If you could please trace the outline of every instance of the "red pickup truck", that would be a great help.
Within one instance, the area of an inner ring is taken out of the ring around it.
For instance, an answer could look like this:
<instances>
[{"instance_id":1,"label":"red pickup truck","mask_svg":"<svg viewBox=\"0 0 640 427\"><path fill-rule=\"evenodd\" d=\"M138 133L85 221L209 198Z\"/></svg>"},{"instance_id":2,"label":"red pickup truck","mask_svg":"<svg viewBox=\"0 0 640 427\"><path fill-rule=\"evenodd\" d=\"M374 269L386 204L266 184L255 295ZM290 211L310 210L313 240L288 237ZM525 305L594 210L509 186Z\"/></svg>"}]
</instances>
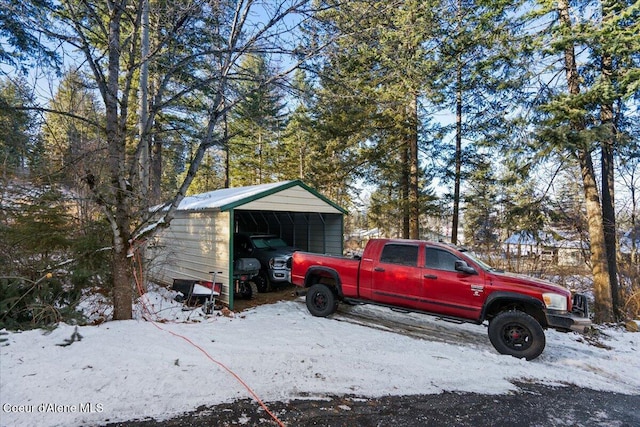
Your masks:
<instances>
[{"instance_id":1,"label":"red pickup truck","mask_svg":"<svg viewBox=\"0 0 640 427\"><path fill-rule=\"evenodd\" d=\"M545 346L544 329L551 328L562 331L584 331L591 325L586 297L545 281L525 276L507 273L490 267L465 250L447 244L414 240L376 239L368 242L361 258L350 258L315 254L306 252L294 252L292 259L292 284L306 288L306 304L311 315L325 317L335 312L340 301L354 304L369 303L434 315L449 319L480 324L488 320L488 338L499 353L529 360L539 357Z\"/></svg>"}]
</instances>

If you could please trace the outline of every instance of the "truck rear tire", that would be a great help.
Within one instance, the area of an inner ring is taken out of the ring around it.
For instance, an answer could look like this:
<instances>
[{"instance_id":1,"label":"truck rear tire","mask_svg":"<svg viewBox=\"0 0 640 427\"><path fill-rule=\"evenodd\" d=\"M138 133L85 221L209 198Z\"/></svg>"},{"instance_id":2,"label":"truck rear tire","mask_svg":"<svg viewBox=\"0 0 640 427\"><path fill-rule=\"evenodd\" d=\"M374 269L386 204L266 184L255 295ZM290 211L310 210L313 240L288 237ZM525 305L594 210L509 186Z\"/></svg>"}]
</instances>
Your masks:
<instances>
[{"instance_id":1,"label":"truck rear tire","mask_svg":"<svg viewBox=\"0 0 640 427\"><path fill-rule=\"evenodd\" d=\"M543 352L546 342L543 328L533 317L524 312L515 310L516 311L505 311L498 314L490 321L488 330L489 338L493 346L499 353L529 360L535 359Z\"/></svg>"},{"instance_id":2,"label":"truck rear tire","mask_svg":"<svg viewBox=\"0 0 640 427\"><path fill-rule=\"evenodd\" d=\"M320 317L326 317L334 313L337 309L338 301L334 292L329 286L322 284L316 284L310 287L306 295L306 304L309 311L313 316Z\"/></svg>"}]
</instances>

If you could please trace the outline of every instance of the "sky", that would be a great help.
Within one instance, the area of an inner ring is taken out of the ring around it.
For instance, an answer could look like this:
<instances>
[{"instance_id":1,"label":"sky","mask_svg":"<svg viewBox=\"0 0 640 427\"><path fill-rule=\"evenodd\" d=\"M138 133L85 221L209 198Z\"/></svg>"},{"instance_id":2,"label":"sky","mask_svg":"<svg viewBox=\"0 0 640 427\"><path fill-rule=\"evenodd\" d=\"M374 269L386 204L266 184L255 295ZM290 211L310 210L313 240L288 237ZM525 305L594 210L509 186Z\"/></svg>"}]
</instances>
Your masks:
<instances>
[{"instance_id":1,"label":"sky","mask_svg":"<svg viewBox=\"0 0 640 427\"><path fill-rule=\"evenodd\" d=\"M498 354L489 343L486 326L469 324L457 325L424 315L397 313L385 308L372 306L344 306L331 318L316 318L309 314L302 298L261 306L238 313L207 316L199 309L184 311L182 306L174 301L175 292L154 287L135 307L136 320L106 322L93 326L61 325L52 331L0 332L0 426L80 426L147 418L167 419L203 406L249 398L259 398L266 403L301 398L319 399L325 396L345 394L366 397L454 392L493 394L511 393L517 390L516 381L527 381L556 386L571 384L590 389L640 395L640 333L630 333L618 328L601 328L596 346L580 334L546 331L547 347L540 357L530 362ZM83 311L92 319L110 315L110 307L92 297L82 303ZM428 332L417 336L408 336L397 331L404 323ZM71 339L75 332L81 336L80 340Z\"/></svg>"}]
</instances>

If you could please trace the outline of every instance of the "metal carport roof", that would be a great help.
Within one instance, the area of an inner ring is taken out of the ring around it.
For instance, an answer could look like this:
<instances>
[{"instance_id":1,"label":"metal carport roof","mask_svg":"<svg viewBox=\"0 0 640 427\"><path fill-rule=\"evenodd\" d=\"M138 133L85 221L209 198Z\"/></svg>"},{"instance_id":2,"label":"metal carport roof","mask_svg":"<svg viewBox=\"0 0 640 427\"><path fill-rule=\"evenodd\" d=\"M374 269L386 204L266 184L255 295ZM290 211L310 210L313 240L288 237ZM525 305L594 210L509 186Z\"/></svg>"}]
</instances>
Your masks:
<instances>
[{"instance_id":1,"label":"metal carport roof","mask_svg":"<svg viewBox=\"0 0 640 427\"><path fill-rule=\"evenodd\" d=\"M293 180L273 183L234 188L221 189L186 197L181 202L177 209L181 211L189 211L210 210L223 212L242 207L241 209L310 212L339 213L346 214L347 211L306 185L301 180ZM283 199L287 200L283 206Z\"/></svg>"}]
</instances>

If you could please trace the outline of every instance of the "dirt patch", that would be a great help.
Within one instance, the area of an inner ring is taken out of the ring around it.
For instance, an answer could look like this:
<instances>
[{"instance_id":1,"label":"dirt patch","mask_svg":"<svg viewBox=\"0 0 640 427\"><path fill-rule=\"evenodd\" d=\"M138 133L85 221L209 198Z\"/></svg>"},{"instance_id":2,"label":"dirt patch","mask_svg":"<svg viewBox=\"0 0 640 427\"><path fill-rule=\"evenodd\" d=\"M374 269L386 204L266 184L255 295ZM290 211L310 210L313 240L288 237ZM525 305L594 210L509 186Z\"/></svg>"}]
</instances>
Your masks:
<instances>
[{"instance_id":1,"label":"dirt patch","mask_svg":"<svg viewBox=\"0 0 640 427\"><path fill-rule=\"evenodd\" d=\"M478 326L472 329L459 328L459 325L463 323L440 318L436 316L417 314L415 316L411 313L389 309L383 315L378 311L367 310L367 306L351 306L344 304L340 304L336 313L331 318L336 321L345 322L380 330L392 332L423 340L444 342L454 344L466 343L484 346L488 344L486 327Z\"/></svg>"},{"instance_id":2,"label":"dirt patch","mask_svg":"<svg viewBox=\"0 0 640 427\"><path fill-rule=\"evenodd\" d=\"M271 304L281 301L289 301L297 298L296 292L299 288L297 286L290 284L285 285L281 285L269 292L261 293L257 293L252 299L248 300L238 298L234 300L234 312L240 312L260 305Z\"/></svg>"}]
</instances>

